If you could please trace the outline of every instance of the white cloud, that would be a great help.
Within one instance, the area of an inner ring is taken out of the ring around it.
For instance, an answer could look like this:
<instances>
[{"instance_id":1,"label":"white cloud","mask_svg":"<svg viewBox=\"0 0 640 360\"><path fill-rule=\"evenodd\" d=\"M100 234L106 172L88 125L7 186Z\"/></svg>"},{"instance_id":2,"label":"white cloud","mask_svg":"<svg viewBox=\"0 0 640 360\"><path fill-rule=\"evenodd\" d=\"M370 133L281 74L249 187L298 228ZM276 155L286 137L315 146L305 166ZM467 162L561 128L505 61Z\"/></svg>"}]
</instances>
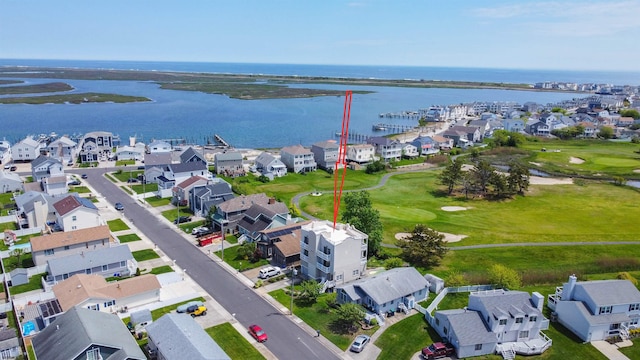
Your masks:
<instances>
[{"instance_id":1,"label":"white cloud","mask_svg":"<svg viewBox=\"0 0 640 360\"><path fill-rule=\"evenodd\" d=\"M634 29L640 28L640 23L637 19L637 15L640 14L640 0L628 0L626 1L592 1L588 2L564 1L556 1L525 3L518 3L493 7L486 7L471 9L472 16L479 18L481 22L485 24L489 21L511 20L516 22L532 35L539 34L573 37L607 36Z\"/></svg>"}]
</instances>

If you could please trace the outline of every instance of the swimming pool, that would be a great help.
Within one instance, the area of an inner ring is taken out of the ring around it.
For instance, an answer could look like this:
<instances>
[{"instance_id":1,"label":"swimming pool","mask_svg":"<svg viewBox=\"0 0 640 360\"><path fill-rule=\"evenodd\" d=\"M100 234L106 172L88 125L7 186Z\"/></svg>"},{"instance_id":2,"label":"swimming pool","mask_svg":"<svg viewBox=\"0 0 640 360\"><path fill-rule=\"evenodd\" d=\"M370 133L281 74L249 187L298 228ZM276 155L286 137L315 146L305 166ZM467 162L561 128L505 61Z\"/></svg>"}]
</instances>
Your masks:
<instances>
[{"instance_id":1,"label":"swimming pool","mask_svg":"<svg viewBox=\"0 0 640 360\"><path fill-rule=\"evenodd\" d=\"M24 243L20 244L12 245L9 247L9 251L12 251L16 249L24 249L26 253L27 252L31 252L31 247L30 243Z\"/></svg>"}]
</instances>

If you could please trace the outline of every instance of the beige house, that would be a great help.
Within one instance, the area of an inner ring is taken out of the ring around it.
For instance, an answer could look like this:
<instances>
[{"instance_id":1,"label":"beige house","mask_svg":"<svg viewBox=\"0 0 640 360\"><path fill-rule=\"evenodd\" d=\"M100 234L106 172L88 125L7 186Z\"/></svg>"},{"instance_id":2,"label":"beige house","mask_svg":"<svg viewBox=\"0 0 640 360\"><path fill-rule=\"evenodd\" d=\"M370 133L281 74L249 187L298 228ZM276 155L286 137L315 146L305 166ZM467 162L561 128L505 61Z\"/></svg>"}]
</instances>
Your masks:
<instances>
[{"instance_id":1,"label":"beige house","mask_svg":"<svg viewBox=\"0 0 640 360\"><path fill-rule=\"evenodd\" d=\"M52 234L34 237L30 239L33 261L36 266L45 265L48 260L62 257L74 254L80 254L102 248L106 248L117 245L115 241L111 236L110 231L107 225L94 227L68 232L57 232Z\"/></svg>"},{"instance_id":2,"label":"beige house","mask_svg":"<svg viewBox=\"0 0 640 360\"><path fill-rule=\"evenodd\" d=\"M92 275L78 274L53 286L53 291L60 304L62 310L67 311L76 306L109 313L113 313L160 300L160 290L161 286L155 275L149 274L134 277L119 281L107 282L101 275Z\"/></svg>"},{"instance_id":3,"label":"beige house","mask_svg":"<svg viewBox=\"0 0 640 360\"><path fill-rule=\"evenodd\" d=\"M96 227L104 224L99 214L99 211L95 205L89 200L74 195L70 195L53 204L57 223L63 231L70 231L94 227Z\"/></svg>"}]
</instances>

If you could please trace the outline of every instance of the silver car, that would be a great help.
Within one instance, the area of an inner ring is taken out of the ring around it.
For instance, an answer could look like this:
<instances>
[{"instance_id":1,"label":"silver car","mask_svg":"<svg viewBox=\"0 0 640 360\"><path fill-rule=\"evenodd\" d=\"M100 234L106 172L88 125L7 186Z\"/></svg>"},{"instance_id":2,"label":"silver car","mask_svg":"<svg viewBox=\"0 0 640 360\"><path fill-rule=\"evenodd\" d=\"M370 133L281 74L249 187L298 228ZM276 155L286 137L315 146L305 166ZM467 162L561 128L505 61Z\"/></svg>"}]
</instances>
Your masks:
<instances>
[{"instance_id":1,"label":"silver car","mask_svg":"<svg viewBox=\"0 0 640 360\"><path fill-rule=\"evenodd\" d=\"M370 339L370 337L366 335L358 335L353 343L350 348L351 351L359 353L360 352L364 349L365 345L369 343Z\"/></svg>"}]
</instances>

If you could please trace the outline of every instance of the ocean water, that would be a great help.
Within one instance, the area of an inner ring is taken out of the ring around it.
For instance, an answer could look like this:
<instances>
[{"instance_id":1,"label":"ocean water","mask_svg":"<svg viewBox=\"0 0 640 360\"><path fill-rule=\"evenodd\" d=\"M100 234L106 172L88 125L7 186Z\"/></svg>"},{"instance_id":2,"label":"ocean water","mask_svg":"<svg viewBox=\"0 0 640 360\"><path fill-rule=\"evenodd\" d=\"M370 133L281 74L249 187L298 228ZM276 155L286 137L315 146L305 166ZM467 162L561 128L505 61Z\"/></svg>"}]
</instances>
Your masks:
<instances>
[{"instance_id":1,"label":"ocean water","mask_svg":"<svg viewBox=\"0 0 640 360\"><path fill-rule=\"evenodd\" d=\"M149 97L153 102L118 104L94 104L0 105L0 137L15 142L26 135L55 132L59 134L79 134L97 130L110 131L121 136L123 142L132 135L141 141L148 142L154 139L183 139L191 143L207 143L217 133L232 145L239 148L276 148L294 144L310 145L317 141L335 138L335 132L340 130L343 113L344 97L322 97L301 99L247 100L231 99L225 96L183 91L161 90L155 83L130 81L99 81L65 80L79 92L100 92ZM403 125L415 125L417 121L403 118L381 119L377 116L382 113L419 110L434 105L444 105L476 101L504 101L550 103L587 95L563 93L478 89L423 89L392 87L350 87L338 85L315 84L306 86L339 90L369 90L375 93L363 95L354 94L351 107L350 132L366 135L379 134L372 131L372 125L381 122ZM415 68L336 66L184 63L27 60L0 60L0 65L41 66L186 71L195 72L243 73L342 77L423 78ZM525 71L440 68L444 80L522 82L536 75L530 71ZM596 79L597 74L576 73L571 81L579 82L578 77ZM50 82L54 79L24 79L28 83ZM556 79L542 78L531 82ZM547 72L540 75L554 75Z\"/></svg>"}]
</instances>

